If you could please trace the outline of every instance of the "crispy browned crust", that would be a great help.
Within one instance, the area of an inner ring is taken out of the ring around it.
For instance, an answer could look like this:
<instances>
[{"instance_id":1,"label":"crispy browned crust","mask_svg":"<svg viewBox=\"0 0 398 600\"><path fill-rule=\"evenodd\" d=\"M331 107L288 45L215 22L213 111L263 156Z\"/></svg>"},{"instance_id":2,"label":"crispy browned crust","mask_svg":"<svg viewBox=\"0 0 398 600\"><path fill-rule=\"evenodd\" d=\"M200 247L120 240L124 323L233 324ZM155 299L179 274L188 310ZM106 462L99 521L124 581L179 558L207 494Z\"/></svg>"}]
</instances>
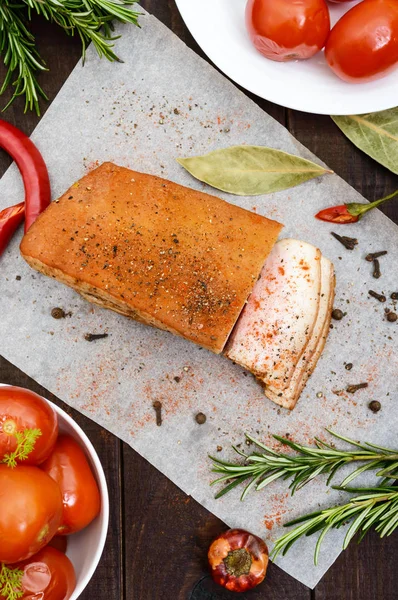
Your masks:
<instances>
[{"instance_id":1,"label":"crispy browned crust","mask_svg":"<svg viewBox=\"0 0 398 600\"><path fill-rule=\"evenodd\" d=\"M130 317L180 335L217 353L221 352L268 255L274 244L282 227L279 223L242 209L213 196L196 191L157 177L140 173L105 162L75 184L42 214L22 240L21 254L33 268L66 284L81 293L86 299Z\"/></svg>"}]
</instances>

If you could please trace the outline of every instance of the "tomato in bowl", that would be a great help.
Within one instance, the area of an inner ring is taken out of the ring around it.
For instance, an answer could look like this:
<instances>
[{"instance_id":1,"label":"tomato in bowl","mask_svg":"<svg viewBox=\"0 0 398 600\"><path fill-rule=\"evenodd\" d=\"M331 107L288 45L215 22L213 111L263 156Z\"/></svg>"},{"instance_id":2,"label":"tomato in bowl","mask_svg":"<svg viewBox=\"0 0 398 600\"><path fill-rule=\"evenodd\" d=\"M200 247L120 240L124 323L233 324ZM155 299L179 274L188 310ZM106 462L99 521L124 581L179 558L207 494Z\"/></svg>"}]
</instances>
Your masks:
<instances>
[{"instance_id":1,"label":"tomato in bowl","mask_svg":"<svg viewBox=\"0 0 398 600\"><path fill-rule=\"evenodd\" d=\"M72 438L79 446L85 458L84 462L88 464L99 491L100 500L99 513L85 528L71 535L65 536L67 540L66 554L74 568L76 579L76 586L69 600L77 600L92 577L101 557L105 543L109 522L109 498L106 480L100 460L92 444L84 432L70 416L60 408L44 398L40 397L56 413L57 417L60 437ZM41 464L37 466L16 466L15 470L41 469ZM43 469L43 476L48 477ZM21 387L21 393L26 392ZM56 538L52 538L51 545ZM0 384L0 388L6 387Z\"/></svg>"}]
</instances>

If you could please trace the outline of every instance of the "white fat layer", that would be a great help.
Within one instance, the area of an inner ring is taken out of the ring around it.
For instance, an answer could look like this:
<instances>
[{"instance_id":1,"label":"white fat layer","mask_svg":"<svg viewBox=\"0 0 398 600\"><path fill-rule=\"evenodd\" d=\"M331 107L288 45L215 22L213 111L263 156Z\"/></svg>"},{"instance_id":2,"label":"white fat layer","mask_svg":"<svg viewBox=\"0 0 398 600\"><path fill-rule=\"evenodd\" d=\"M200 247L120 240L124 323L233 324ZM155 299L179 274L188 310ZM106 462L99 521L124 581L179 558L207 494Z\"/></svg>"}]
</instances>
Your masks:
<instances>
[{"instance_id":1,"label":"white fat layer","mask_svg":"<svg viewBox=\"0 0 398 600\"><path fill-rule=\"evenodd\" d=\"M310 340L305 351L297 364L288 388L281 392L271 386L265 389L265 395L274 402L286 408L292 409L297 402L322 353L329 331L331 314L334 298L335 277L333 265L329 260L322 256L321 261L321 286L320 305L317 320Z\"/></svg>"},{"instance_id":2,"label":"white fat layer","mask_svg":"<svg viewBox=\"0 0 398 600\"><path fill-rule=\"evenodd\" d=\"M321 252L311 244L292 239L284 239L277 243L267 259L260 276L231 336L226 351L227 356L252 372L267 386L272 386L273 390L283 391L288 388L296 367L310 340L317 320L320 303L321 277Z\"/></svg>"}]
</instances>

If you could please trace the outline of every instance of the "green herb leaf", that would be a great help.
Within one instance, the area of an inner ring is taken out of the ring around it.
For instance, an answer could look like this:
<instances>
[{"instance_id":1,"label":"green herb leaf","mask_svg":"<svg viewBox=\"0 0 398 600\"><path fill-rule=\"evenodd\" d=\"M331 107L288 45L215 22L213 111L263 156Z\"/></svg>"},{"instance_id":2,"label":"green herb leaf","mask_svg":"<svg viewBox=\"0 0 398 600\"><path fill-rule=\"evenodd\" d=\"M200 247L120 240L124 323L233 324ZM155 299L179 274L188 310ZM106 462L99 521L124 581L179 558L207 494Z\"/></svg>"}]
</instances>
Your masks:
<instances>
[{"instance_id":1,"label":"green herb leaf","mask_svg":"<svg viewBox=\"0 0 398 600\"><path fill-rule=\"evenodd\" d=\"M333 121L356 146L371 157L394 173L398 174L398 107L393 109L371 114L343 116L332 116Z\"/></svg>"},{"instance_id":2,"label":"green herb leaf","mask_svg":"<svg viewBox=\"0 0 398 600\"><path fill-rule=\"evenodd\" d=\"M36 441L42 434L41 429L26 429L21 432L16 431L13 435L16 439L17 443L16 449L12 453L6 454L1 462L5 463L9 468L16 468L18 461L23 461L27 459L34 448Z\"/></svg>"},{"instance_id":3,"label":"green herb leaf","mask_svg":"<svg viewBox=\"0 0 398 600\"><path fill-rule=\"evenodd\" d=\"M0 571L0 596L4 597L5 600L16 600L22 597L24 593L22 587L22 583L23 571L17 568L13 569L2 563Z\"/></svg>"},{"instance_id":4,"label":"green herb leaf","mask_svg":"<svg viewBox=\"0 0 398 600\"><path fill-rule=\"evenodd\" d=\"M312 162L297 156L272 148L247 145L249 146L232 146L228 148L217 150L205 155L188 158L182 158L176 159L191 175L217 189L236 195L250 196L267 194L290 188L309 180L331 172Z\"/></svg>"}]
</instances>

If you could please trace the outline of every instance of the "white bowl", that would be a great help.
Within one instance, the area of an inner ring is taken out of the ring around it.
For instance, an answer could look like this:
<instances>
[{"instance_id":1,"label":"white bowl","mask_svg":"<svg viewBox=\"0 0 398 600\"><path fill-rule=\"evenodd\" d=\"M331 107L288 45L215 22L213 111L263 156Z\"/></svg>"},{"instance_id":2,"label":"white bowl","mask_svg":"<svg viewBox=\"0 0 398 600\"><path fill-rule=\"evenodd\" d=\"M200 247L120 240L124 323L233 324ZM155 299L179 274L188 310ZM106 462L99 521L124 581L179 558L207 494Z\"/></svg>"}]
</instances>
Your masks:
<instances>
[{"instance_id":1,"label":"white bowl","mask_svg":"<svg viewBox=\"0 0 398 600\"><path fill-rule=\"evenodd\" d=\"M83 448L99 487L101 496L101 511L97 518L85 529L68 537L67 555L73 564L76 575L76 587L70 600L77 600L91 579L96 569L102 554L106 539L109 521L109 498L107 485L102 465L92 444L82 429L67 413L47 399L42 398L53 407L57 414L60 432L71 435Z\"/></svg>"}]
</instances>

